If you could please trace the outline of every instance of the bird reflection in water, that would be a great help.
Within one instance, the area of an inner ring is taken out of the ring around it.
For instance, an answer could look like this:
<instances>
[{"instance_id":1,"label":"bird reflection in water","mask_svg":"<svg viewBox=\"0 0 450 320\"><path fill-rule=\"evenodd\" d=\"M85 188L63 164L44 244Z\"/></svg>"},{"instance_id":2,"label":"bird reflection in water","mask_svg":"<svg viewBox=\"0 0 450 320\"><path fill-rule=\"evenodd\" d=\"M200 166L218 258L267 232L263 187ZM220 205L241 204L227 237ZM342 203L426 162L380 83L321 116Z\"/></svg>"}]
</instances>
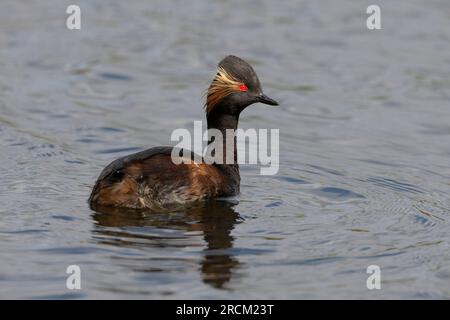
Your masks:
<instances>
[{"instance_id":1,"label":"bird reflection in water","mask_svg":"<svg viewBox=\"0 0 450 320\"><path fill-rule=\"evenodd\" d=\"M124 246L136 244L142 247L143 241L150 246L174 246L174 237L155 236L154 232L146 236L146 228L152 228L178 230L184 233L183 238L187 243L187 247L191 244L190 240L192 233L201 232L207 247L203 251L203 256L199 268L204 283L208 284L216 288L221 289L230 281L240 264L237 258L232 252L234 238L231 233L235 225L244 219L233 209L234 204L223 201L212 201L193 207L187 208L182 211L171 213L149 213L122 208L100 207L95 207L93 217L96 224L95 234L102 236L95 238L103 243ZM133 228L133 232L127 232L127 227ZM143 230L137 232L136 227Z\"/></svg>"}]
</instances>

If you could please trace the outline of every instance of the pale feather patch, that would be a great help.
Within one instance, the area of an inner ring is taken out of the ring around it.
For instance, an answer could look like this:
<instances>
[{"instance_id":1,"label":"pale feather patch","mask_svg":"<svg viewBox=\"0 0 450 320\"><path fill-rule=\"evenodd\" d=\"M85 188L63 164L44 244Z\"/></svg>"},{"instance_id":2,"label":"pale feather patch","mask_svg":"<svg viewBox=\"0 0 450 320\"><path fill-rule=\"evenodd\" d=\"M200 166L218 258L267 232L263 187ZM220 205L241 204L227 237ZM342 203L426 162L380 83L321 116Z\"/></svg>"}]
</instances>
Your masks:
<instances>
[{"instance_id":1,"label":"pale feather patch","mask_svg":"<svg viewBox=\"0 0 450 320\"><path fill-rule=\"evenodd\" d=\"M227 72L223 67L219 67L216 75L206 93L207 97L205 107L208 114L217 104L217 103L230 94L234 92L239 91L239 86L244 84Z\"/></svg>"}]
</instances>

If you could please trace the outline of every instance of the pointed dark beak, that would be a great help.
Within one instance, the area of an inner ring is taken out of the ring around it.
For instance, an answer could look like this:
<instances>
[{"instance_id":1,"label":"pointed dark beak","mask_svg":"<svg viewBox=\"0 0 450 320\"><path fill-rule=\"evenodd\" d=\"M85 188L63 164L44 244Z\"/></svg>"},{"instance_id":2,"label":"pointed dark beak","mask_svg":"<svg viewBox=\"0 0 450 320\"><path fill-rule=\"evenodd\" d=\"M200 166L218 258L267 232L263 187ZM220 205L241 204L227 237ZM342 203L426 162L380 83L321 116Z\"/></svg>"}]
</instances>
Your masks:
<instances>
[{"instance_id":1,"label":"pointed dark beak","mask_svg":"<svg viewBox=\"0 0 450 320\"><path fill-rule=\"evenodd\" d=\"M256 96L256 101L262 103L269 105L277 106L278 104L278 102L270 98L264 94L263 94Z\"/></svg>"}]
</instances>

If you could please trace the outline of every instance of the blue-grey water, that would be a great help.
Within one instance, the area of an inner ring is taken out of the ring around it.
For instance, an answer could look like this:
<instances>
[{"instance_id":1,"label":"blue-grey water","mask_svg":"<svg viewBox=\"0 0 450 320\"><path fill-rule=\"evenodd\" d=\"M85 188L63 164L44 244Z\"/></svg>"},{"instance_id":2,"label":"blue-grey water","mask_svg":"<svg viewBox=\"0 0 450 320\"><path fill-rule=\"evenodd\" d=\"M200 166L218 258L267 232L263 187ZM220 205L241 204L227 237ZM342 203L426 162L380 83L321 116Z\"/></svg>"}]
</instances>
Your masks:
<instances>
[{"instance_id":1,"label":"blue-grey water","mask_svg":"<svg viewBox=\"0 0 450 320\"><path fill-rule=\"evenodd\" d=\"M341 1L120 1L81 0L81 30L66 30L66 7L74 1L46 1L2 0L0 18L0 298L23 298L204 299L395 298L450 298L450 4L449 0ZM245 58L254 66L267 94L280 101L280 108L256 105L245 111L240 121L243 128L280 128L280 170L276 176L260 176L258 166L243 166L241 192L237 203L219 202L173 214L138 215L119 210L99 214L89 209L87 201L92 185L103 167L117 157L158 145L169 145L173 128L193 128L193 120L204 120L202 94L214 74L217 62L229 53ZM381 7L382 30L366 29L366 7L374 2ZM80 265L82 290L66 289L66 268L70 265ZM367 290L367 266L376 264L381 270L381 290Z\"/></svg>"}]
</instances>

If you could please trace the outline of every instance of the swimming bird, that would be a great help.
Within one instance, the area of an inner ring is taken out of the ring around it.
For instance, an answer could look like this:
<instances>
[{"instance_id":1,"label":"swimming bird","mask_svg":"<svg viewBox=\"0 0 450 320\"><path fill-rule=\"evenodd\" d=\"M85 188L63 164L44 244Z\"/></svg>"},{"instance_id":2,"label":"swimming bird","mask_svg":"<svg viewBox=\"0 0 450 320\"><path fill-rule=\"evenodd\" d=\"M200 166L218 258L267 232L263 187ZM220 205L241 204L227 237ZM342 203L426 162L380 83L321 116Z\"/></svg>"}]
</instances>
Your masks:
<instances>
[{"instance_id":1,"label":"swimming bird","mask_svg":"<svg viewBox=\"0 0 450 320\"><path fill-rule=\"evenodd\" d=\"M198 201L204 201L210 199L234 196L240 192L240 177L237 156L236 143L234 143L233 156L234 160L225 162L221 161L210 163L203 161L195 161L194 153L183 150L181 156L190 159L178 164L172 161L173 147L156 147L117 159L104 168L96 182L89 198L90 207L105 206L141 209L148 209L158 211L191 204ZM219 62L217 72L207 91L205 107L207 122L207 128L219 130L225 139L227 130L237 130L240 113L248 106L258 102L269 105L279 105L276 101L270 98L263 93L260 82L254 70L249 63L238 57L230 55ZM226 141L222 144L226 155Z\"/></svg>"}]
</instances>

